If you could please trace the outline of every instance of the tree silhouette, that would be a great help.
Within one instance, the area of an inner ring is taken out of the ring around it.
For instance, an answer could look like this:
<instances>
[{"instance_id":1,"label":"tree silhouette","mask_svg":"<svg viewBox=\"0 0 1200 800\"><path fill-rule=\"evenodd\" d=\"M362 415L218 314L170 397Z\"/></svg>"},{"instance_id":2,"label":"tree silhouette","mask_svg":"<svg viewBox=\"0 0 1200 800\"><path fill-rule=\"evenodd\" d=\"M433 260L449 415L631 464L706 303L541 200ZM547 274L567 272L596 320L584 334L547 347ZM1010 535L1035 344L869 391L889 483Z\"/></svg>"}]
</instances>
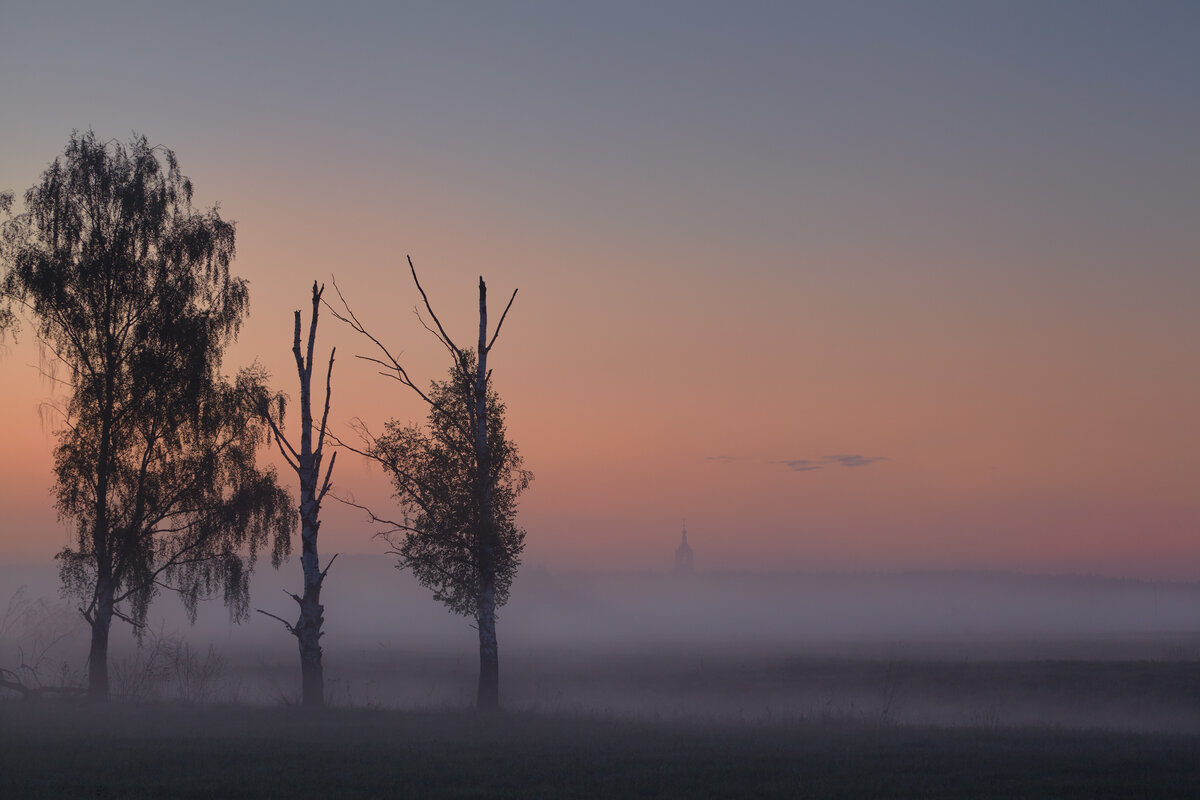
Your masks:
<instances>
[{"instance_id":1,"label":"tree silhouette","mask_svg":"<svg viewBox=\"0 0 1200 800\"><path fill-rule=\"evenodd\" d=\"M483 513L476 487L476 462L469 408L473 405L475 355L471 349L464 352L467 371L452 366L447 381L434 382L428 394L431 402L426 428L389 421L380 436L371 440L368 453L386 469L406 514L406 521L395 525L395 534L387 537L403 568L408 568L421 583L434 591L434 598L461 615L477 615L486 577L484 542L478 534ZM505 604L523 547L525 533L515 525L517 498L531 480L514 443L506 438L503 405L489 384L487 395L487 436L491 456L492 520L495 532L491 556L496 608Z\"/></svg>"},{"instance_id":2,"label":"tree silhouette","mask_svg":"<svg viewBox=\"0 0 1200 800\"><path fill-rule=\"evenodd\" d=\"M259 608L259 612L280 620L298 641L302 675L302 701L305 706L315 707L324 705L324 688L321 639L324 607L319 602L323 581L337 554L322 571L318 551L319 513L321 504L330 487L330 480L337 453L331 456L323 482L320 480L331 392L331 378L335 349L331 350L326 378L324 409L316 433L316 443L314 448L314 426L311 397L311 386L317 325L323 287L314 282L312 292L312 310L306 352L301 350L301 311L295 311L293 350L300 386L300 448L295 448L281 430L284 408L281 396L269 397L264 391L255 398L256 409L269 426L282 456L296 473L300 483L301 560L304 583L303 596L291 595L299 606L300 616L295 625Z\"/></svg>"},{"instance_id":3,"label":"tree silhouette","mask_svg":"<svg viewBox=\"0 0 1200 800\"><path fill-rule=\"evenodd\" d=\"M389 540L402 568L407 568L454 612L474 616L479 637L480 667L477 703L482 710L499 707L499 665L495 610L505 602L523 550L524 532L515 526L516 499L533 477L524 469L515 445L507 439L503 422L504 407L491 386L487 359L515 297L515 290L489 340L485 281L480 277L478 346L460 349L448 335L431 306L409 258L410 271L436 329L426 326L451 353L453 361L447 381L433 383L428 393L418 387L388 348L366 330L339 292L345 314L332 313L375 344L383 358L358 356L382 367L385 373L413 391L429 406L427 430L390 421L381 436L373 437L362 425L358 427L368 446L358 452L378 462L391 478L405 516L401 522L381 518L364 508L374 520L389 526L382 534Z\"/></svg>"},{"instance_id":4,"label":"tree silhouette","mask_svg":"<svg viewBox=\"0 0 1200 800\"><path fill-rule=\"evenodd\" d=\"M5 221L0 239L5 267L2 284L6 309L17 309L32 319L50 374L66 392L55 455L58 512L75 523L75 541L56 556L66 591L81 601L80 611L91 627L89 695L100 700L108 696L107 648L112 618L123 619L141 630L152 598L162 589L178 592L193 620L199 600L220 592L235 619L247 613L249 575L256 553L270 540L275 564L288 552L293 525L288 495L277 485L274 469L257 467L255 455L268 430L247 398L261 392L261 375L244 370L233 384L220 376L221 357L249 309L246 282L229 273L235 239L233 224L221 218L216 207L203 211L192 208L192 183L180 173L175 154L136 135L128 144L100 141L90 132L73 133L64 152L25 194L25 212Z\"/></svg>"}]
</instances>

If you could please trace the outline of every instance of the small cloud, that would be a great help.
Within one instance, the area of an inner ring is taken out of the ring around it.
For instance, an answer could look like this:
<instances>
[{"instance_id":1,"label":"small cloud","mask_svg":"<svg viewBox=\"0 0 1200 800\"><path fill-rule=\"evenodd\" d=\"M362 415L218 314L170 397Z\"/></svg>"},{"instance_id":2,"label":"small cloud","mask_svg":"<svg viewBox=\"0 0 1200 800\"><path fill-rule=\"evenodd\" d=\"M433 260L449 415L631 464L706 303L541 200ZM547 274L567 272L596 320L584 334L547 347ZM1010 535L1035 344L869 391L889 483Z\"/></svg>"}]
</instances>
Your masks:
<instances>
[{"instance_id":1,"label":"small cloud","mask_svg":"<svg viewBox=\"0 0 1200 800\"><path fill-rule=\"evenodd\" d=\"M844 467L860 467L883 461L888 461L888 457L869 457L857 454L842 454L840 455L832 455L824 457L823 462L829 463L839 464Z\"/></svg>"},{"instance_id":2,"label":"small cloud","mask_svg":"<svg viewBox=\"0 0 1200 800\"><path fill-rule=\"evenodd\" d=\"M725 455L719 455L717 456L713 456L705 457L705 460L720 463L730 463L736 460L736 458Z\"/></svg>"},{"instance_id":3,"label":"small cloud","mask_svg":"<svg viewBox=\"0 0 1200 800\"><path fill-rule=\"evenodd\" d=\"M786 459L788 460L775 461L771 463L784 463L788 468L794 471L805 471L818 470L823 468L821 464L809 459Z\"/></svg>"}]
</instances>

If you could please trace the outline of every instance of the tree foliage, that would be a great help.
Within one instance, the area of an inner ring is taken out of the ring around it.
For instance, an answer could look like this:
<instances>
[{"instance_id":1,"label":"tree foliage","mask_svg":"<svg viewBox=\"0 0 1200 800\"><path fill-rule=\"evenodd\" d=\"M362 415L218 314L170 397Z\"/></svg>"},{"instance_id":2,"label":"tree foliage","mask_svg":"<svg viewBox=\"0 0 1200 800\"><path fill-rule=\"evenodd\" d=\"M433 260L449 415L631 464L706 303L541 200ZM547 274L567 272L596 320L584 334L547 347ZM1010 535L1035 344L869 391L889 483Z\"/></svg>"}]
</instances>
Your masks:
<instances>
[{"instance_id":1,"label":"tree foliage","mask_svg":"<svg viewBox=\"0 0 1200 800\"><path fill-rule=\"evenodd\" d=\"M476 483L474 376L476 355L469 348L450 370L448 380L433 382L428 393L430 404L426 426L405 425L389 420L380 436L371 441L369 453L386 469L406 517L388 537L401 567L407 569L443 603L456 613L468 616L478 613L485 543L479 536L481 511ZM516 525L517 499L530 483L533 475L525 469L516 445L507 438L504 421L505 407L488 381L487 393L487 435L491 455L492 511L496 537L492 550L497 608L506 602L524 544L525 532Z\"/></svg>"},{"instance_id":2,"label":"tree foliage","mask_svg":"<svg viewBox=\"0 0 1200 800\"><path fill-rule=\"evenodd\" d=\"M391 477L406 517L402 523L391 522L390 540L403 568L407 567L453 611L475 617L480 657L478 708L486 710L499 709L499 654L495 609L506 601L523 547L525 533L515 526L516 500L532 478L504 433L503 407L492 386L488 358L516 296L515 288L489 337L486 283L481 275L478 284L478 337L475 349L459 347L448 334L434 310L409 257L408 266L434 327L422 322L453 357L449 380L433 383L429 395L416 385L401 362L365 328L338 291L346 314L332 313L375 345L383 357L358 356L383 368L382 373L413 391L430 407L427 430L390 423L381 438L374 441L361 426L369 450L359 452L379 462Z\"/></svg>"},{"instance_id":3,"label":"tree foliage","mask_svg":"<svg viewBox=\"0 0 1200 800\"><path fill-rule=\"evenodd\" d=\"M253 554L269 544L276 562L288 552L293 521L287 494L278 487L274 470L256 465L255 454L267 430L247 398L261 394L262 373L244 370L234 384L221 376L222 354L248 312L247 282L229 273L235 250L234 224L221 218L217 206L201 211L192 206L193 185L180 171L174 153L135 136L128 144L100 141L91 131L72 134L66 149L24 196L25 212L7 219L0 234L5 270L1 284L6 307L30 319L46 355L47 371L65 392L55 462L58 513L75 524L75 541L58 555L65 587L82 601L84 615L94 627L110 614L141 624L158 589L177 590L194 617L197 600L221 592L235 617L245 615ZM248 547L250 563L240 556Z\"/></svg>"},{"instance_id":4,"label":"tree foliage","mask_svg":"<svg viewBox=\"0 0 1200 800\"><path fill-rule=\"evenodd\" d=\"M105 507L107 534L97 531L96 439L102 424L97 420L79 420L60 434L55 466L59 515L76 522L76 542L58 553L64 588L87 603L85 617L98 600L96 590L105 572L111 575L114 603L129 602L128 617L137 624L144 623L151 600L161 588L176 591L193 619L200 600L220 592L234 619L244 618L248 611L249 577L257 551L269 545L275 566L290 552L290 534L294 526L290 498L277 484L274 469L256 467L256 451L263 437L258 420L245 403L246 384L256 379L252 372L240 375L236 384L217 380L173 409L165 397L143 409L147 418L138 425L118 429L107 468L109 497Z\"/></svg>"}]
</instances>

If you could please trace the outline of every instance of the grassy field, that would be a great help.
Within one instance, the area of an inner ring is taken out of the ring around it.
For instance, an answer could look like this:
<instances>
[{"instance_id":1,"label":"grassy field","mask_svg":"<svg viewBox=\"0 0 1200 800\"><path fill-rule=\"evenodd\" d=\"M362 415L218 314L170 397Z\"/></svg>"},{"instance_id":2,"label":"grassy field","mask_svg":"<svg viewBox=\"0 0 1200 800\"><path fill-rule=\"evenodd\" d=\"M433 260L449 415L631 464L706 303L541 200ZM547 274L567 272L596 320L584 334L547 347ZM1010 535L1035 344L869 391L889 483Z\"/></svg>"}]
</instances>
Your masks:
<instances>
[{"instance_id":1,"label":"grassy field","mask_svg":"<svg viewBox=\"0 0 1200 800\"><path fill-rule=\"evenodd\" d=\"M632 651L621 653L509 652L505 663L504 702L509 709L547 714L605 717L685 723L750 724L788 724L818 721L946 727L1021 727L1102 728L1124 732L1200 734L1200 660L1162 660L1028 658L1014 647L1018 659L951 658L930 648L912 653L832 656L742 652L732 649ZM329 696L337 705L399 709L450 709L470 706L477 670L472 654L424 653L381 649L335 655L328 660ZM299 700L294 652L268 662L252 657L228 660L224 676L206 696L188 696L165 684L151 699L282 704Z\"/></svg>"},{"instance_id":2,"label":"grassy field","mask_svg":"<svg viewBox=\"0 0 1200 800\"><path fill-rule=\"evenodd\" d=\"M519 713L413 712L338 708L315 714L297 708L155 704L89 708L56 703L0 702L0 798L193 798L550 797L1027 798L1192 798L1200 787L1200 736L1015 728L938 728L831 721L782 725L632 721Z\"/></svg>"}]
</instances>

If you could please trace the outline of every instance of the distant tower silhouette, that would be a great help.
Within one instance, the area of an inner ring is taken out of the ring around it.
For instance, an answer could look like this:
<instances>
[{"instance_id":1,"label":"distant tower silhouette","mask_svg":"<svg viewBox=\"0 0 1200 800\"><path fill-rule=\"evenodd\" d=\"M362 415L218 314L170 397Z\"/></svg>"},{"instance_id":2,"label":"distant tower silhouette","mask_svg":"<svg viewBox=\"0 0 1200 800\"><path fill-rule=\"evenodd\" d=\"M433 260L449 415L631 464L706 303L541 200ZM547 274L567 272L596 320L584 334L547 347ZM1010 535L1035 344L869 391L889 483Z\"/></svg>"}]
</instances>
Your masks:
<instances>
[{"instance_id":1,"label":"distant tower silhouette","mask_svg":"<svg viewBox=\"0 0 1200 800\"><path fill-rule=\"evenodd\" d=\"M694 568L693 559L693 552L687 541L687 534L686 527L683 527L681 543L675 553L675 572L678 574L691 574Z\"/></svg>"}]
</instances>

